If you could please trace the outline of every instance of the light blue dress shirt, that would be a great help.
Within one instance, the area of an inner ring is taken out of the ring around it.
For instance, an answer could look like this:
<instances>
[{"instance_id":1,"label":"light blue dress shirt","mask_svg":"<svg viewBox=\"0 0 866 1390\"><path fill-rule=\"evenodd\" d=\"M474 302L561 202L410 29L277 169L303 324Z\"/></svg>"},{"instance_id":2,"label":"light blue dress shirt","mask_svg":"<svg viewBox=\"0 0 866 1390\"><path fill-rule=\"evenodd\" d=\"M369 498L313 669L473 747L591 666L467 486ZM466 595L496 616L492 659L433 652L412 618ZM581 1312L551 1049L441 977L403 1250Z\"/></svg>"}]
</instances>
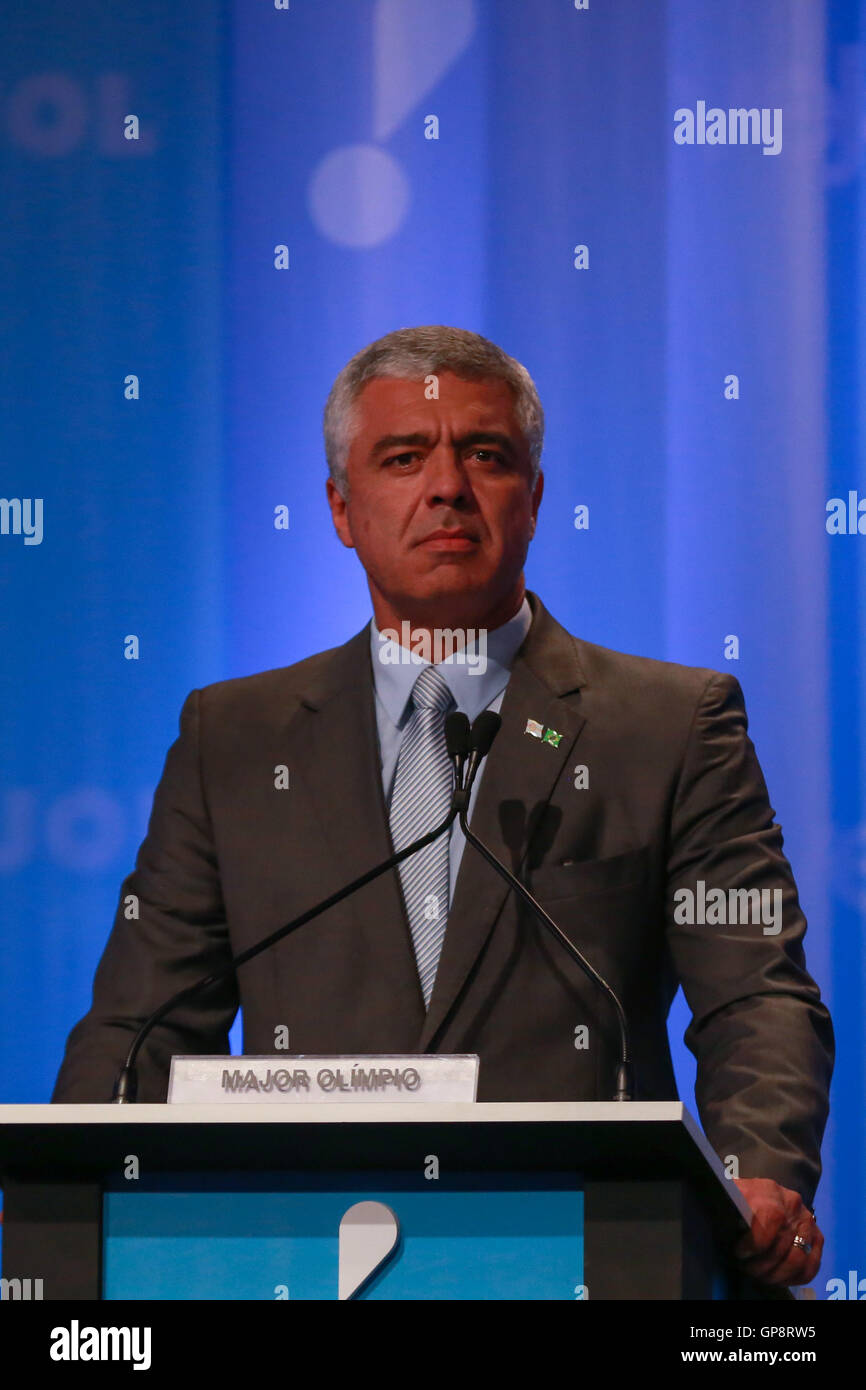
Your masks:
<instances>
[{"instance_id":1,"label":"light blue dress shirt","mask_svg":"<svg viewBox=\"0 0 866 1390\"><path fill-rule=\"evenodd\" d=\"M450 688L458 709L466 714L471 723L483 709L499 712L516 654L528 634L532 619L532 612L526 597L513 619L486 634L486 649L478 642L438 663L436 668ZM381 634L372 618L370 625L370 643L376 702L376 712L385 802L389 809L400 746L411 714L410 701L412 689L422 669L432 663ZM449 858L449 909L465 844L465 835L456 819L450 829ZM483 761L474 783L468 814L470 822L485 766Z\"/></svg>"}]
</instances>

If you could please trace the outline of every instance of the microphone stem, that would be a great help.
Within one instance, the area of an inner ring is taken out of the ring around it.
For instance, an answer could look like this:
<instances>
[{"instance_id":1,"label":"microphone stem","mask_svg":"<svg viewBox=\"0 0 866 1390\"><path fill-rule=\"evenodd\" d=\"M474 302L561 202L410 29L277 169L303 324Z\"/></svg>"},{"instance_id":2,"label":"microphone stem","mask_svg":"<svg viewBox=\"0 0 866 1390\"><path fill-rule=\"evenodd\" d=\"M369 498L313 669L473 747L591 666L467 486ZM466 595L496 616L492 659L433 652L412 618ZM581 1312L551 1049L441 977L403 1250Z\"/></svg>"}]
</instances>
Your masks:
<instances>
[{"instance_id":1,"label":"microphone stem","mask_svg":"<svg viewBox=\"0 0 866 1390\"><path fill-rule=\"evenodd\" d=\"M134 1103L136 1096L135 1064L141 1047L152 1028L177 1006L222 980L248 961L386 872L399 865L405 858L423 848L448 830L457 813L457 807L452 803L445 820L438 826L328 897L323 901L232 958L225 967L200 980L167 1000L144 1021L132 1042L125 1063L117 1080L113 1100L117 1104Z\"/></svg>"},{"instance_id":2,"label":"microphone stem","mask_svg":"<svg viewBox=\"0 0 866 1390\"><path fill-rule=\"evenodd\" d=\"M562 946L583 971L608 997L615 1009L620 1035L620 1059L617 1069L615 1100L632 1100L634 1090L634 1069L629 1057L629 1048L627 1022L623 1008L615 992L593 967L526 888L471 831L467 821L465 807L460 812L460 823L465 837L521 898L533 913L556 938Z\"/></svg>"}]
</instances>

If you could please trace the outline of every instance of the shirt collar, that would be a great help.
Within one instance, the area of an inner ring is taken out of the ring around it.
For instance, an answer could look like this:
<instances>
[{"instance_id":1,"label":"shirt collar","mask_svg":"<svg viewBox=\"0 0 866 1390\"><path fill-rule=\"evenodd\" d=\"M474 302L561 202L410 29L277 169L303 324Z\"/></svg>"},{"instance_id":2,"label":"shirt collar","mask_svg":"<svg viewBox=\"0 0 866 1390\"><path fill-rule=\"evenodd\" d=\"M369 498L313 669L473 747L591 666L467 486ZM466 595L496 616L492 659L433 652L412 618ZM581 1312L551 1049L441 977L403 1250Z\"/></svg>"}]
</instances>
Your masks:
<instances>
[{"instance_id":1,"label":"shirt collar","mask_svg":"<svg viewBox=\"0 0 866 1390\"><path fill-rule=\"evenodd\" d=\"M389 628L380 633L373 618L370 623L370 650L376 692L393 724L399 728L403 723L415 681L423 668L434 663L453 694L457 708L464 711L471 722L506 687L515 656L527 636L532 620L532 611L525 596L515 616L496 629L471 633L466 647L436 661L447 649L447 638L442 637L440 650L425 651L417 642L413 651L395 641ZM405 631L412 633L408 622Z\"/></svg>"}]
</instances>

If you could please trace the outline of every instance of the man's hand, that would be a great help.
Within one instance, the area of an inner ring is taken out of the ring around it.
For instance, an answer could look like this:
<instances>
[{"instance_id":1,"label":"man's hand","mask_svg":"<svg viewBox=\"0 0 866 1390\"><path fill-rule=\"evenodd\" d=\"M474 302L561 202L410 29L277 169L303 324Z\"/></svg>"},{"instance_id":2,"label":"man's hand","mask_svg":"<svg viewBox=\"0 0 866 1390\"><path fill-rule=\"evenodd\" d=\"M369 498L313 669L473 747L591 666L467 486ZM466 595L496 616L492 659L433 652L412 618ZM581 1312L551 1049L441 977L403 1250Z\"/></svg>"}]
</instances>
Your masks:
<instances>
[{"instance_id":1,"label":"man's hand","mask_svg":"<svg viewBox=\"0 0 866 1390\"><path fill-rule=\"evenodd\" d=\"M736 1252L749 1276L764 1283L783 1286L807 1284L816 1276L820 1265L824 1239L815 1219L798 1194L769 1179L733 1179L753 1210L751 1230L737 1245ZM812 1248L809 1252L793 1242L798 1236Z\"/></svg>"}]
</instances>

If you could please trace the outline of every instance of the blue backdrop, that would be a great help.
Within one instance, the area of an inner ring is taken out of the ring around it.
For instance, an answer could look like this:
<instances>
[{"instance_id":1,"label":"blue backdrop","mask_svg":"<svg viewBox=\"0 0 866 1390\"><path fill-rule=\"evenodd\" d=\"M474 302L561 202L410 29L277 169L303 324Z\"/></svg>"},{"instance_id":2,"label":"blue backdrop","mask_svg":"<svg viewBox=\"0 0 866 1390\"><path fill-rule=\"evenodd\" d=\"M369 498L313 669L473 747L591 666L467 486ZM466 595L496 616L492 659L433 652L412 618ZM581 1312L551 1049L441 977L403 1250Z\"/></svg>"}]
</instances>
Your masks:
<instances>
[{"instance_id":1,"label":"blue backdrop","mask_svg":"<svg viewBox=\"0 0 866 1390\"><path fill-rule=\"evenodd\" d=\"M363 344L398 326L445 322L484 332L529 367L547 411L546 490L526 577L562 624L603 645L733 672L744 686L752 731L810 923L806 955L833 1013L840 1047L817 1211L828 1240L818 1284L866 1271L863 1023L866 793L866 538L855 527L865 489L863 387L864 0L435 0L293 0L289 5L148 0L133 9L7 0L0 24L0 155L4 188L0 477L3 656L0 678L0 893L2 897L0 1101L48 1099L68 1030L87 1007L91 982L186 693L214 680L288 663L351 636L370 616L363 572L333 535L325 501L320 412L335 373ZM692 1107L692 1060L680 1041L687 1017L679 1000L670 1022L682 1095ZM833 525L827 503L852 495L854 534ZM721 123L712 110L755 109L754 124ZM289 529L274 529L278 506L289 507ZM589 528L573 525L579 504L589 507Z\"/></svg>"}]
</instances>

